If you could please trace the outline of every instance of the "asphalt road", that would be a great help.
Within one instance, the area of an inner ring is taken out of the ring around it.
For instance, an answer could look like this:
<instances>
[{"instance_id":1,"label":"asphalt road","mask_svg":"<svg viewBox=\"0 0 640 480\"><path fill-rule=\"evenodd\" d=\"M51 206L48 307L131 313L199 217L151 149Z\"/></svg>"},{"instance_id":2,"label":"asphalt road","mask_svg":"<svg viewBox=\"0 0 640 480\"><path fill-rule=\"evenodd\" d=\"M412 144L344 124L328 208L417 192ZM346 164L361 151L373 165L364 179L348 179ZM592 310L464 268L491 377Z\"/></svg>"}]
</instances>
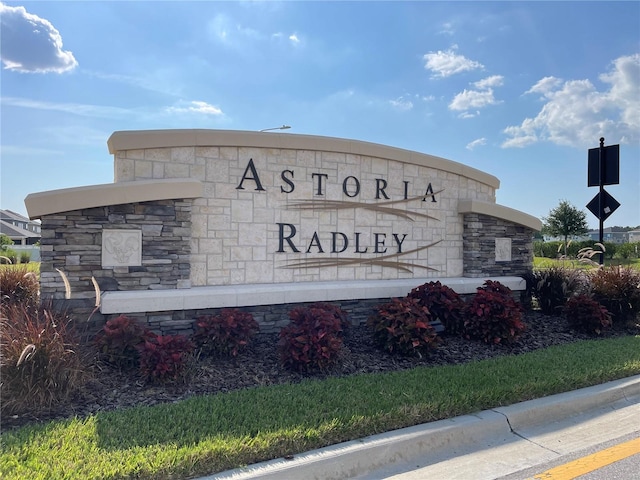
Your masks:
<instances>
[{"instance_id":1,"label":"asphalt road","mask_svg":"<svg viewBox=\"0 0 640 480\"><path fill-rule=\"evenodd\" d=\"M635 432L610 441L596 445L568 455L564 455L553 461L544 463L517 473L501 477L495 480L565 480L577 478L581 480L634 480L640 478L640 432ZM640 425L640 417L637 421Z\"/></svg>"}]
</instances>

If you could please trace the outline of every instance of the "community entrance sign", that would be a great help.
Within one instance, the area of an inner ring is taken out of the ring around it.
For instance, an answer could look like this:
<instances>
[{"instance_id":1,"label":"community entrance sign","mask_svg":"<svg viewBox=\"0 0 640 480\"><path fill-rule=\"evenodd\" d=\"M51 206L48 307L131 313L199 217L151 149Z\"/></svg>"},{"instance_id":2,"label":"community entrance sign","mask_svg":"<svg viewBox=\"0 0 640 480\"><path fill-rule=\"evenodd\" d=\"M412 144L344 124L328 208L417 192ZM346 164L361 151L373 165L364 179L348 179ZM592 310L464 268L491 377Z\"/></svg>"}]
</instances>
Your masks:
<instances>
[{"instance_id":1,"label":"community entrance sign","mask_svg":"<svg viewBox=\"0 0 640 480\"><path fill-rule=\"evenodd\" d=\"M114 183L30 194L25 201L30 217L42 219L42 281L44 296L61 297L66 289L57 271L65 271L73 293L90 299L96 279L103 294L100 309L103 314L138 312L160 325L159 330L175 329L203 309L319 301L351 301L402 296L425 282L439 280L461 293L471 293L487 279L500 280L514 289L525 288L521 277L533 269L532 233L542 227L539 219L495 203L499 180L492 175L447 159L377 144L336 138L276 133L209 130L116 131L107 142L114 159Z\"/></svg>"}]
</instances>

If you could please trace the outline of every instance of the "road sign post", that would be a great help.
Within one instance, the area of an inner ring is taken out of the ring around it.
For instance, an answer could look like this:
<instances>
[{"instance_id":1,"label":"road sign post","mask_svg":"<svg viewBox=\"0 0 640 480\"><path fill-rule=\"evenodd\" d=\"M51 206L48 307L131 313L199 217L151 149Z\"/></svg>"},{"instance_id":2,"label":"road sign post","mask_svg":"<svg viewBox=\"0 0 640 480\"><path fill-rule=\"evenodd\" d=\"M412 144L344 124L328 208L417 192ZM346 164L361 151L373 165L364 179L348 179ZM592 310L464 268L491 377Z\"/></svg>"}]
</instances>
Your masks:
<instances>
[{"instance_id":1,"label":"road sign post","mask_svg":"<svg viewBox=\"0 0 640 480\"><path fill-rule=\"evenodd\" d=\"M608 185L619 184L619 145L604 146L604 137L600 137L600 148L589 149L588 154L588 187L595 186L599 186L599 193L587 204L587 208L599 219L599 243L604 244L604 222L620 205L615 199L604 190L604 185ZM600 255L600 264L604 264L604 253Z\"/></svg>"}]
</instances>

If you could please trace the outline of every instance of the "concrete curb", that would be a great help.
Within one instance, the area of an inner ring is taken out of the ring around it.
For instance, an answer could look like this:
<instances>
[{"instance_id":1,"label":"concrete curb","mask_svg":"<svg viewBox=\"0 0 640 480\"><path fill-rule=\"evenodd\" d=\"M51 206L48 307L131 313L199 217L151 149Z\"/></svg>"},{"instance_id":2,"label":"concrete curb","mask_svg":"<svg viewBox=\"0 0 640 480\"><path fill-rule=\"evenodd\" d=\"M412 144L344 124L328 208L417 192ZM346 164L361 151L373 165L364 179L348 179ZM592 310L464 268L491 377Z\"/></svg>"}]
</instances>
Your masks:
<instances>
[{"instance_id":1,"label":"concrete curb","mask_svg":"<svg viewBox=\"0 0 640 480\"><path fill-rule=\"evenodd\" d=\"M495 437L504 437L520 429L550 423L599 408L639 402L640 393L640 375L586 388L485 411L398 430L340 444L301 454L290 460L278 459L220 473L200 480L243 480L256 479L267 480L304 479L331 480L344 479L366 474L396 463L406 462L426 453L433 455L442 454L474 445Z\"/></svg>"}]
</instances>

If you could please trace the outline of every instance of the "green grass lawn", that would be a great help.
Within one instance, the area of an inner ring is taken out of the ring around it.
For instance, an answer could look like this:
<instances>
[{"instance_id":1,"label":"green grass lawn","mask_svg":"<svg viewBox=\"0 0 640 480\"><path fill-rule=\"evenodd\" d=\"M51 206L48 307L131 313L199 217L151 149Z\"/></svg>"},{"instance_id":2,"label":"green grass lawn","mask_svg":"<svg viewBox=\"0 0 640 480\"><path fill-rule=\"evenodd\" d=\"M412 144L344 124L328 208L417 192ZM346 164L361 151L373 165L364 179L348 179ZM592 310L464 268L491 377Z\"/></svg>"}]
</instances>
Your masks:
<instances>
[{"instance_id":1,"label":"green grass lawn","mask_svg":"<svg viewBox=\"0 0 640 480\"><path fill-rule=\"evenodd\" d=\"M561 266L568 268L575 268L588 269L593 268L595 266L580 262L576 259L554 259L543 257L534 257L534 263L533 265L534 269L540 269ZM604 266L628 266L640 270L640 259L623 259L615 258L613 259L605 259Z\"/></svg>"},{"instance_id":2,"label":"green grass lawn","mask_svg":"<svg viewBox=\"0 0 640 480\"><path fill-rule=\"evenodd\" d=\"M412 425L447 418L640 374L640 335L608 339L583 341L516 356L502 357L457 366L421 367L406 371L307 381L300 384L262 387L215 395L195 397L178 403L99 413L88 417L28 426L1 434L0 475L3 479L114 479L130 478L173 479L208 474Z\"/></svg>"}]
</instances>

